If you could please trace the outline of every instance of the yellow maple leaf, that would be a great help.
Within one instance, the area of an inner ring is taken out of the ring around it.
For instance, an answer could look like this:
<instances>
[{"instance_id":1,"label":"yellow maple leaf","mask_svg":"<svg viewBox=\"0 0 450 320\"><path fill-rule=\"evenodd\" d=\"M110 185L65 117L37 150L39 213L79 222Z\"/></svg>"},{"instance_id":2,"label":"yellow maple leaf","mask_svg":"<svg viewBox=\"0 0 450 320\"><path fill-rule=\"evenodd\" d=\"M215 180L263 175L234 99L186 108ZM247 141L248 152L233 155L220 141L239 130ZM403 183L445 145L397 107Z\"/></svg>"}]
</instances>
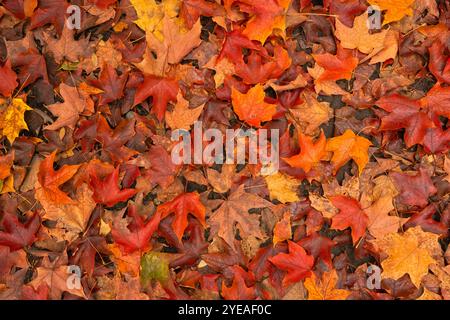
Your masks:
<instances>
[{"instance_id":1,"label":"yellow maple leaf","mask_svg":"<svg viewBox=\"0 0 450 320\"><path fill-rule=\"evenodd\" d=\"M167 0L163 1L159 4L154 0L130 0L137 14L138 19L134 21L137 25L147 33L153 33L156 38L161 41L164 39L162 31L163 27L162 19L166 16L170 18L176 18L180 4L180 0Z\"/></svg>"},{"instance_id":2,"label":"yellow maple leaf","mask_svg":"<svg viewBox=\"0 0 450 320\"><path fill-rule=\"evenodd\" d=\"M431 264L436 263L434 256L436 251L440 251L438 240L438 235L422 231L420 226L408 229L405 233L401 234L396 232L387 234L381 239L374 240L374 242L383 252L387 254L387 258L380 263L383 269L382 278L391 278L396 280L408 273L413 284L419 289L422 277L428 273L428 269Z\"/></svg>"},{"instance_id":3,"label":"yellow maple leaf","mask_svg":"<svg viewBox=\"0 0 450 320\"><path fill-rule=\"evenodd\" d=\"M351 293L350 291L342 289L337 289L336 286L338 278L335 269L330 271L326 272L322 275L322 279L318 279L313 272L311 278L307 278L304 283L305 286L308 291L308 300L346 300Z\"/></svg>"},{"instance_id":4,"label":"yellow maple leaf","mask_svg":"<svg viewBox=\"0 0 450 320\"><path fill-rule=\"evenodd\" d=\"M268 186L269 191L271 200L276 199L282 203L293 202L299 201L299 198L297 194L297 189L300 184L299 180L286 175L282 173L277 172L276 174L265 176L265 180Z\"/></svg>"},{"instance_id":5,"label":"yellow maple leaf","mask_svg":"<svg viewBox=\"0 0 450 320\"><path fill-rule=\"evenodd\" d=\"M398 21L402 19L405 15L411 16L413 13L411 6L416 0L369 0L369 3L379 7L381 11L386 11L384 17L383 26L391 22Z\"/></svg>"},{"instance_id":6,"label":"yellow maple leaf","mask_svg":"<svg viewBox=\"0 0 450 320\"><path fill-rule=\"evenodd\" d=\"M372 144L370 141L365 138L358 136L351 130L347 129L343 135L329 139L327 142L326 151L333 152L333 156L331 160L334 166L334 173L347 162L352 158L358 166L359 172L360 175L369 160L368 149Z\"/></svg>"},{"instance_id":7,"label":"yellow maple leaf","mask_svg":"<svg viewBox=\"0 0 450 320\"><path fill-rule=\"evenodd\" d=\"M2 131L2 135L7 137L11 145L19 135L19 134L22 129L28 130L28 127L24 119L24 113L28 110L33 110L20 98L14 98L10 104L5 109L0 116L0 128Z\"/></svg>"}]
</instances>

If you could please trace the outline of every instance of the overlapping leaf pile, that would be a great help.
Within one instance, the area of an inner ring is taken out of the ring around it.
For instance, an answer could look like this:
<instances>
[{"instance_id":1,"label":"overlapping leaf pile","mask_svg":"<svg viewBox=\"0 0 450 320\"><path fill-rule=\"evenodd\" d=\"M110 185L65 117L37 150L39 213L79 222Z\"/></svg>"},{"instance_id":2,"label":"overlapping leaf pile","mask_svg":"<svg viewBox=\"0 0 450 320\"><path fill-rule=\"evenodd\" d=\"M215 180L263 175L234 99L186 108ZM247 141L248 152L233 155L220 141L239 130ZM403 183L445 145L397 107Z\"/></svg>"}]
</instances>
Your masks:
<instances>
[{"instance_id":1,"label":"overlapping leaf pile","mask_svg":"<svg viewBox=\"0 0 450 320\"><path fill-rule=\"evenodd\" d=\"M161 0L2 0L0 6L1 59L0 72L0 128L2 149L0 159L0 299L450 299L449 199L450 183L450 86L450 6L448 1L423 0L321 0ZM202 121L203 129L280 129L280 170L274 175L261 175L261 164L172 164L172 130L191 130L195 121ZM80 6L81 29L70 29L66 23L68 5ZM367 7L374 4L382 10L379 30L369 29ZM377 269L382 275L377 287Z\"/></svg>"}]
</instances>

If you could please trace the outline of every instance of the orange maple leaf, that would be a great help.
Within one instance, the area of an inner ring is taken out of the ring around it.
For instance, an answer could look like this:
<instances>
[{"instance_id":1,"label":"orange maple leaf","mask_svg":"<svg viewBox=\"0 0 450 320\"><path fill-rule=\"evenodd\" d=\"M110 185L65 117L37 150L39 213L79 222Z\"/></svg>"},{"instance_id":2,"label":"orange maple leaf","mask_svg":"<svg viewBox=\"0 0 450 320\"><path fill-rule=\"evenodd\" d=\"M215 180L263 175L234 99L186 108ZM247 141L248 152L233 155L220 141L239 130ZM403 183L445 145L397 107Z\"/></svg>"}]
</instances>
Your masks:
<instances>
[{"instance_id":1,"label":"orange maple leaf","mask_svg":"<svg viewBox=\"0 0 450 320\"><path fill-rule=\"evenodd\" d=\"M252 126L259 127L261 126L261 122L268 121L272 120L273 115L276 113L276 105L264 102L265 94L262 86L259 84L252 88L245 94L240 93L239 91L232 87L232 95L231 93L233 109L239 117L239 119L243 121Z\"/></svg>"},{"instance_id":2,"label":"orange maple leaf","mask_svg":"<svg viewBox=\"0 0 450 320\"><path fill-rule=\"evenodd\" d=\"M57 171L53 170L53 165L56 155L56 151L55 151L42 161L39 168L38 177L38 181L43 191L45 196L50 202L62 204L70 204L74 201L65 193L59 189L59 185L60 186L72 178L77 171L80 165L65 165Z\"/></svg>"},{"instance_id":3,"label":"orange maple leaf","mask_svg":"<svg viewBox=\"0 0 450 320\"><path fill-rule=\"evenodd\" d=\"M331 55L330 53L320 54L313 54L313 58L320 67L324 68L324 71L317 80L320 81L335 81L340 79L344 79L348 80L351 79L353 70L355 69L358 64L358 59L350 55L351 51L340 49L342 50L338 50L337 55Z\"/></svg>"},{"instance_id":4,"label":"orange maple leaf","mask_svg":"<svg viewBox=\"0 0 450 320\"><path fill-rule=\"evenodd\" d=\"M327 141L326 150L333 152L333 156L331 160L334 166L334 173L336 173L338 169L344 165L348 160L353 159L356 163L358 165L359 173L360 174L369 160L368 149L372 144L370 141L365 138L358 136L351 130L347 129L343 135L336 137L332 138Z\"/></svg>"},{"instance_id":5,"label":"orange maple leaf","mask_svg":"<svg viewBox=\"0 0 450 320\"><path fill-rule=\"evenodd\" d=\"M288 163L291 167L302 168L306 173L310 171L312 167L319 163L322 158L326 155L326 139L324 134L322 130L320 137L314 144L313 138L305 135L300 132L298 135L299 139L299 143L301 150L299 154L288 158L283 158L284 161Z\"/></svg>"}]
</instances>

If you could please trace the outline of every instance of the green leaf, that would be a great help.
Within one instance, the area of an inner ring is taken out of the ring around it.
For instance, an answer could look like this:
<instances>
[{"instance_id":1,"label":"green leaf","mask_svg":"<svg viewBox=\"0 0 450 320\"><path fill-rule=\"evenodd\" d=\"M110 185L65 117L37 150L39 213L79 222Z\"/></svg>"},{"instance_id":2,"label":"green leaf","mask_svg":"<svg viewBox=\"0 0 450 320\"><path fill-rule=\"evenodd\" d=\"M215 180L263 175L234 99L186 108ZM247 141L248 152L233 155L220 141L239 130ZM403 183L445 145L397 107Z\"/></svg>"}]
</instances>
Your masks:
<instances>
[{"instance_id":1,"label":"green leaf","mask_svg":"<svg viewBox=\"0 0 450 320\"><path fill-rule=\"evenodd\" d=\"M141 258L141 271L140 273L141 277L141 281L144 286L148 285L153 279L162 283L166 283L170 276L169 269L169 265L167 261L161 253L154 252L150 252L146 254Z\"/></svg>"}]
</instances>

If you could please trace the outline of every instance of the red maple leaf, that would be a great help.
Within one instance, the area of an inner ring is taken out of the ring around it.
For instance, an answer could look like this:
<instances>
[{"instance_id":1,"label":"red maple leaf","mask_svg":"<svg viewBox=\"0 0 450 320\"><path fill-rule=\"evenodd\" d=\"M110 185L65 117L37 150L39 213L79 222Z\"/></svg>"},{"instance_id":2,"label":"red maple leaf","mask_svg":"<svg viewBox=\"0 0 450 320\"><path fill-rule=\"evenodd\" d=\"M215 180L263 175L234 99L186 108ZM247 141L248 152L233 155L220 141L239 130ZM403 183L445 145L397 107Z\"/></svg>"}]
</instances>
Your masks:
<instances>
[{"instance_id":1,"label":"red maple leaf","mask_svg":"<svg viewBox=\"0 0 450 320\"><path fill-rule=\"evenodd\" d=\"M11 96L14 90L17 86L18 85L16 73L12 70L11 65L11 61L7 60L4 65L0 67L0 77L2 80L0 83L0 92L3 96L7 97Z\"/></svg>"},{"instance_id":2,"label":"red maple leaf","mask_svg":"<svg viewBox=\"0 0 450 320\"><path fill-rule=\"evenodd\" d=\"M152 103L153 105L152 111L161 122L164 117L168 102L175 102L176 100L179 87L177 81L172 79L163 78L150 75L151 76L145 76L144 80L138 87L136 92L134 101L134 105L138 105L147 99L147 98L152 97L153 99Z\"/></svg>"},{"instance_id":3,"label":"red maple leaf","mask_svg":"<svg viewBox=\"0 0 450 320\"><path fill-rule=\"evenodd\" d=\"M426 112L422 111L419 102L394 93L393 95L383 97L376 102L379 107L389 112L389 115L382 117L381 122L380 130L398 130L403 128L405 129L405 133L404 137L407 147L411 147L415 144L422 144L427 130L428 129L434 126L434 124L428 116Z\"/></svg>"},{"instance_id":4,"label":"red maple leaf","mask_svg":"<svg viewBox=\"0 0 450 320\"><path fill-rule=\"evenodd\" d=\"M287 272L283 280L283 285L286 286L293 283L297 282L311 275L311 270L314 264L314 258L306 253L303 247L296 243L291 241L288 241L289 254L281 253L273 257L269 258L269 261L273 263L276 267L283 270Z\"/></svg>"},{"instance_id":5,"label":"red maple leaf","mask_svg":"<svg viewBox=\"0 0 450 320\"><path fill-rule=\"evenodd\" d=\"M66 12L69 5L65 0L39 0L38 7L35 11L31 19L31 30L45 25L50 23L50 24L54 25L59 35L61 35L66 21L67 12Z\"/></svg>"},{"instance_id":6,"label":"red maple leaf","mask_svg":"<svg viewBox=\"0 0 450 320\"><path fill-rule=\"evenodd\" d=\"M230 267L226 270L234 275L233 279L232 284L229 288L222 282L222 296L227 300L251 300L256 298L256 289L253 285L248 285L247 282L252 282L252 276L247 273L242 267L237 265Z\"/></svg>"},{"instance_id":7,"label":"red maple leaf","mask_svg":"<svg viewBox=\"0 0 450 320\"><path fill-rule=\"evenodd\" d=\"M111 232L113 238L116 243L120 245L124 252L128 254L138 250L145 251L149 248L149 240L155 232L157 230L161 217L159 212L156 212L146 223L142 216L138 214L134 205L130 205L127 210L127 214L131 219L131 221L126 228L118 227L113 224Z\"/></svg>"},{"instance_id":8,"label":"red maple leaf","mask_svg":"<svg viewBox=\"0 0 450 320\"><path fill-rule=\"evenodd\" d=\"M432 181L428 173L424 169L420 168L418 173L414 176L404 173L393 172L390 174L394 181L397 188L398 188L399 194L396 198L402 203L408 205L421 207L425 207L428 203L428 197L433 194L437 192L437 190Z\"/></svg>"},{"instance_id":9,"label":"red maple leaf","mask_svg":"<svg viewBox=\"0 0 450 320\"><path fill-rule=\"evenodd\" d=\"M170 154L162 146L158 145L153 145L150 149L146 156L150 163L150 168L143 173L143 177L144 176L149 179L152 184L159 184L163 188L167 187L175 180L176 167L172 162Z\"/></svg>"},{"instance_id":10,"label":"red maple leaf","mask_svg":"<svg viewBox=\"0 0 450 320\"><path fill-rule=\"evenodd\" d=\"M124 146L135 134L134 126L135 120L122 119L120 123L113 129L109 125L105 118L103 116L99 116L95 127L96 131L95 140L101 143L104 151L105 150L113 161L123 162L129 159L137 153L136 151Z\"/></svg>"},{"instance_id":11,"label":"red maple leaf","mask_svg":"<svg viewBox=\"0 0 450 320\"><path fill-rule=\"evenodd\" d=\"M443 116L450 119L450 87L443 87L439 84L434 85L429 92L428 91L426 96L420 100L420 104L425 108L427 108L429 112L433 119L439 116ZM439 123L437 119L435 121L436 125Z\"/></svg>"},{"instance_id":12,"label":"red maple leaf","mask_svg":"<svg viewBox=\"0 0 450 320\"><path fill-rule=\"evenodd\" d=\"M116 70L110 65L105 65L101 72L98 80L91 80L91 84L105 91L99 95L99 99L98 103L101 107L101 105L105 105L109 103L119 99L123 97L124 93L123 93L127 79L127 73L124 73L118 76Z\"/></svg>"},{"instance_id":13,"label":"red maple leaf","mask_svg":"<svg viewBox=\"0 0 450 320\"><path fill-rule=\"evenodd\" d=\"M443 130L439 127L433 128L428 129L425 135L423 143L424 148L425 152L434 154L441 153L445 153L449 150L450 146L450 129Z\"/></svg>"},{"instance_id":14,"label":"red maple leaf","mask_svg":"<svg viewBox=\"0 0 450 320\"><path fill-rule=\"evenodd\" d=\"M4 231L0 231L0 245L7 246L9 247L11 251L15 251L33 243L37 237L35 235L38 230L40 226L40 217L38 213L34 213L32 217L27 220L24 224L19 221L17 215L10 213L5 213L1 222Z\"/></svg>"},{"instance_id":15,"label":"red maple leaf","mask_svg":"<svg viewBox=\"0 0 450 320\"><path fill-rule=\"evenodd\" d=\"M119 183L119 167L116 167L113 172L105 177L104 179L100 179L95 172L90 172L90 186L94 193L93 198L97 203L104 204L111 207L120 202L128 200L128 199L133 196L138 192L134 189L120 189L118 185Z\"/></svg>"},{"instance_id":16,"label":"red maple leaf","mask_svg":"<svg viewBox=\"0 0 450 320\"><path fill-rule=\"evenodd\" d=\"M307 237L300 240L299 244L309 252L315 259L317 264L319 258L332 270L331 249L337 244L332 240L326 237L321 236L319 233L315 232Z\"/></svg>"},{"instance_id":17,"label":"red maple leaf","mask_svg":"<svg viewBox=\"0 0 450 320\"><path fill-rule=\"evenodd\" d=\"M157 211L161 213L162 220L170 214L174 212L175 216L172 226L175 233L179 239L181 239L188 224L188 215L189 213L196 217L204 227L206 223L205 220L205 214L206 210L200 200L198 193L183 193L171 201L158 206Z\"/></svg>"},{"instance_id":18,"label":"red maple leaf","mask_svg":"<svg viewBox=\"0 0 450 320\"><path fill-rule=\"evenodd\" d=\"M440 82L446 83L450 83L450 56L444 54L445 50L445 45L440 41L435 41L429 48L429 52L430 56L429 61L429 68L431 72L436 78Z\"/></svg>"},{"instance_id":19,"label":"red maple leaf","mask_svg":"<svg viewBox=\"0 0 450 320\"><path fill-rule=\"evenodd\" d=\"M262 46L261 45L251 41L246 36L241 33L241 30L237 29L226 34L224 42L222 46L222 49L218 57L217 62L224 57L228 58L232 62L243 61L243 48L254 50L261 50Z\"/></svg>"},{"instance_id":20,"label":"red maple leaf","mask_svg":"<svg viewBox=\"0 0 450 320\"><path fill-rule=\"evenodd\" d=\"M356 244L360 238L364 235L368 224L368 218L366 214L361 208L360 203L356 200L352 198L345 196L334 196L329 198L335 207L339 209L339 213L335 215L332 219L332 223L331 228L341 230L343 230L349 227L351 228L351 233L352 239L354 244Z\"/></svg>"},{"instance_id":21,"label":"red maple leaf","mask_svg":"<svg viewBox=\"0 0 450 320\"><path fill-rule=\"evenodd\" d=\"M421 226L424 231L439 234L447 234L448 228L444 223L434 220L433 217L437 210L436 206L434 204L430 204L422 210L413 214L410 218L404 225L405 229L412 228L417 226Z\"/></svg>"},{"instance_id":22,"label":"red maple leaf","mask_svg":"<svg viewBox=\"0 0 450 320\"><path fill-rule=\"evenodd\" d=\"M13 58L13 66L19 69L19 73L17 74L21 87L25 87L34 82L41 77L44 81L48 82L47 66L46 63L45 58L34 49L30 47L27 51L19 53L16 57Z\"/></svg>"}]
</instances>

